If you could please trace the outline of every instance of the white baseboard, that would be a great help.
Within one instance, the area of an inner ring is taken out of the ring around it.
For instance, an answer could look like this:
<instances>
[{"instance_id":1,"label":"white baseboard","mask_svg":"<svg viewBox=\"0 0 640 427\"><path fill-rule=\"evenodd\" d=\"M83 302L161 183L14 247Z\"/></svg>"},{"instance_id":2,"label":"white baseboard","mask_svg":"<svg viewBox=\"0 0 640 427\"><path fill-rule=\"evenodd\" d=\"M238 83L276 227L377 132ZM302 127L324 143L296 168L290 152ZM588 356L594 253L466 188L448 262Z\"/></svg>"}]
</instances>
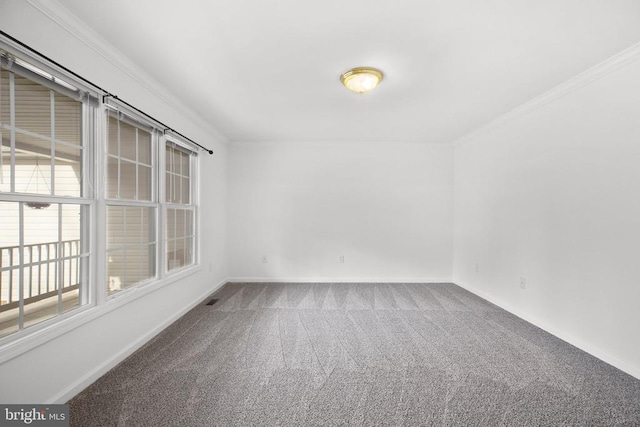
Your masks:
<instances>
[{"instance_id":1,"label":"white baseboard","mask_svg":"<svg viewBox=\"0 0 640 427\"><path fill-rule=\"evenodd\" d=\"M121 362L132 354L178 319L203 301L209 296L222 287L222 286L229 281L225 279L217 284L214 288L208 290L196 298L188 305L180 310L160 324L123 349L114 356L83 376L79 378L72 384L45 401L48 403L65 403L75 396Z\"/></svg>"},{"instance_id":2,"label":"white baseboard","mask_svg":"<svg viewBox=\"0 0 640 427\"><path fill-rule=\"evenodd\" d=\"M226 282L251 283L272 283L276 282L287 283L452 283L451 278L406 277L404 278L392 277L229 277Z\"/></svg>"},{"instance_id":3,"label":"white baseboard","mask_svg":"<svg viewBox=\"0 0 640 427\"><path fill-rule=\"evenodd\" d=\"M519 309L514 307L495 297L465 284L458 282L453 283L472 293L492 303L505 310L530 323L570 344L611 365L636 378L640 379L640 369L627 363L622 361L606 352L570 335L563 331Z\"/></svg>"}]
</instances>

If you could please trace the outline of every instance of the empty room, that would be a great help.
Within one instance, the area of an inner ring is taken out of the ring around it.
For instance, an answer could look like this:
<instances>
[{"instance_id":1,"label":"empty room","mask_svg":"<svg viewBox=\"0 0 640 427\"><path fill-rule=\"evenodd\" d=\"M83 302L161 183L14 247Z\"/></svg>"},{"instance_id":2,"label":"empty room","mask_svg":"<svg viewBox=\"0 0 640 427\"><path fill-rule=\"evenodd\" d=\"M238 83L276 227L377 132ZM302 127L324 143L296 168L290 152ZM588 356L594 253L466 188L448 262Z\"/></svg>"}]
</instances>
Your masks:
<instances>
[{"instance_id":1,"label":"empty room","mask_svg":"<svg viewBox=\"0 0 640 427\"><path fill-rule=\"evenodd\" d=\"M636 0L492 1L302 1L0 0L0 425L143 426L454 426L640 426L640 3Z\"/></svg>"}]
</instances>

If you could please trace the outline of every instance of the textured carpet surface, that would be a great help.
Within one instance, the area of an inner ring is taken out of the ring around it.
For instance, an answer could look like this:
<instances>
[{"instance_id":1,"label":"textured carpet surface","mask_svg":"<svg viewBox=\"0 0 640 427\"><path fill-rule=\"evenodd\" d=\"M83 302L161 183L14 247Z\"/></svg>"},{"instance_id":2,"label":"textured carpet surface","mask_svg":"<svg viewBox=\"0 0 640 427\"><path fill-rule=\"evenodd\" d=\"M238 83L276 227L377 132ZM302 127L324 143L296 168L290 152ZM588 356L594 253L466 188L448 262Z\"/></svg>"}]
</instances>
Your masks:
<instances>
[{"instance_id":1,"label":"textured carpet surface","mask_svg":"<svg viewBox=\"0 0 640 427\"><path fill-rule=\"evenodd\" d=\"M640 426L640 381L620 371L453 284L270 284L227 284L214 296L220 300L214 305L196 307L107 374L70 401L72 426L314 426L318 425L395 426L556 426L561 425Z\"/></svg>"}]
</instances>

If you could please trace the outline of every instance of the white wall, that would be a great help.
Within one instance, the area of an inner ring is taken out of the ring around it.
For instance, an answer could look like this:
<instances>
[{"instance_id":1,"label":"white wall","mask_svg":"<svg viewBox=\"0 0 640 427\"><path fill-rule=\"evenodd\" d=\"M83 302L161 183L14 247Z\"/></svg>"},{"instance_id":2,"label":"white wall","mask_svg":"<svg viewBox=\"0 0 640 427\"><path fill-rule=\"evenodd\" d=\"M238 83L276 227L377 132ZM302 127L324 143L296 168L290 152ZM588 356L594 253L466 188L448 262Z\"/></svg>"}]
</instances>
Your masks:
<instances>
[{"instance_id":1,"label":"white wall","mask_svg":"<svg viewBox=\"0 0 640 427\"><path fill-rule=\"evenodd\" d=\"M308 143L234 144L229 147L229 266L231 278L238 280L287 280L314 281L334 280L357 281L450 280L452 261L452 147L439 145L392 143ZM337 262L342 254L345 258L344 265ZM269 257L267 263L262 262L262 255Z\"/></svg>"},{"instance_id":2,"label":"white wall","mask_svg":"<svg viewBox=\"0 0 640 427\"><path fill-rule=\"evenodd\" d=\"M105 88L199 142L214 149L215 155L201 154L201 181L206 184L204 196L201 201L201 251L202 269L189 277L172 283L105 314L31 350L0 364L0 403L32 403L62 401L69 398L125 356L214 289L226 276L226 147L206 125L195 121L189 114L172 105L169 99L159 96L139 81L142 77L128 74L119 63L74 35L75 28L65 28L23 0L2 1L0 8L0 26L3 30Z\"/></svg>"},{"instance_id":3,"label":"white wall","mask_svg":"<svg viewBox=\"0 0 640 427\"><path fill-rule=\"evenodd\" d=\"M454 281L476 292L545 329L640 378L640 62L634 62L539 108L490 130L455 148L455 182ZM520 288L520 277L526 278L526 290Z\"/></svg>"}]
</instances>

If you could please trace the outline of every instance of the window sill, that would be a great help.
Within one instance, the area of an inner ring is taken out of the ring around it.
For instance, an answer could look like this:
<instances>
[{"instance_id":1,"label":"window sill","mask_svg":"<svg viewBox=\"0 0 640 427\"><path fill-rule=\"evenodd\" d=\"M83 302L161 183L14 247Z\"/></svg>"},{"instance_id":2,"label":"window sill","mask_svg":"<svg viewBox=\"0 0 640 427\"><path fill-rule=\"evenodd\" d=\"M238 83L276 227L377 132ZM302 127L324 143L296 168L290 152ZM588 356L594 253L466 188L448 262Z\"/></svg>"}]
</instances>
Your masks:
<instances>
[{"instance_id":1,"label":"window sill","mask_svg":"<svg viewBox=\"0 0 640 427\"><path fill-rule=\"evenodd\" d=\"M24 335L19 337L15 335L6 337L9 341L0 346L0 364L4 363L90 322L98 318L177 281L186 278L202 271L202 265L196 265L172 274L160 280L129 289L122 294L109 298L104 304L81 307L59 317L44 322L40 325L36 325L23 331Z\"/></svg>"}]
</instances>

